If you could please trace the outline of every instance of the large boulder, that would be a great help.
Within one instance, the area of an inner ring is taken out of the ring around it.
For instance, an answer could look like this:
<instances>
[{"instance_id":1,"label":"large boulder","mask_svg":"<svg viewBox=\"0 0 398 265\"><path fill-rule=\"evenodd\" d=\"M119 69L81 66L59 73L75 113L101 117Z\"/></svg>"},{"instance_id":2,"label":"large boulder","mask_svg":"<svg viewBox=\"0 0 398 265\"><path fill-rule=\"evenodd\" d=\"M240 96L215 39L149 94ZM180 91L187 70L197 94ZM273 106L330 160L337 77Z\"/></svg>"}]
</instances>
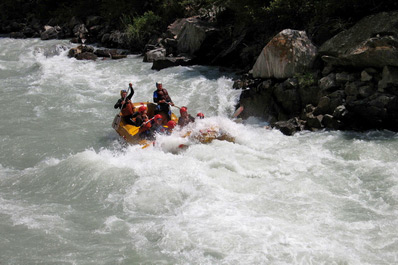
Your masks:
<instances>
[{"instance_id":1,"label":"large boulder","mask_svg":"<svg viewBox=\"0 0 398 265\"><path fill-rule=\"evenodd\" d=\"M385 12L369 16L364 18L351 28L338 34L331 39L327 41L320 47L319 52L325 62L332 65L362 67L383 67L387 65L394 66L398 66L398 11L392 12Z\"/></svg>"},{"instance_id":2,"label":"large boulder","mask_svg":"<svg viewBox=\"0 0 398 265\"><path fill-rule=\"evenodd\" d=\"M186 54L193 55L201 49L206 39L215 32L218 31L213 27L212 27L210 23L201 20L197 17L192 17L185 20L179 33L177 36L177 52L181 54Z\"/></svg>"},{"instance_id":3,"label":"large boulder","mask_svg":"<svg viewBox=\"0 0 398 265\"><path fill-rule=\"evenodd\" d=\"M263 49L252 70L254 78L277 78L279 79L292 77L297 73L302 73L307 71L312 68L317 53L317 49L309 39L304 31L300 31L288 29L285 29L274 37Z\"/></svg>"}]
</instances>

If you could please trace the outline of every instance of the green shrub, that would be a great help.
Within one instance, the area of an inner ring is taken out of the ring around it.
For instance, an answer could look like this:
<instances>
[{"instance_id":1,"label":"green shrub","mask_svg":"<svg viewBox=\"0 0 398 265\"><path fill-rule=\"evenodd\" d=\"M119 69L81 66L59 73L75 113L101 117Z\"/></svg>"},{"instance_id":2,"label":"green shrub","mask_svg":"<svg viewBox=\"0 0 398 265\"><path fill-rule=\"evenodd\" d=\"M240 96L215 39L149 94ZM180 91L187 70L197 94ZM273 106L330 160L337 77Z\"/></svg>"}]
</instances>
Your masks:
<instances>
[{"instance_id":1,"label":"green shrub","mask_svg":"<svg viewBox=\"0 0 398 265\"><path fill-rule=\"evenodd\" d=\"M142 46L146 44L151 35L159 30L158 26L161 19L159 16L155 15L153 11L147 11L142 16L134 17L131 24L129 23L131 20L129 17L125 16L122 19L123 23L127 23L125 30L129 39L132 44Z\"/></svg>"},{"instance_id":2,"label":"green shrub","mask_svg":"<svg viewBox=\"0 0 398 265\"><path fill-rule=\"evenodd\" d=\"M297 73L293 76L298 79L299 86L303 88L308 87L310 87L316 84L317 80L316 79L312 73Z\"/></svg>"}]
</instances>

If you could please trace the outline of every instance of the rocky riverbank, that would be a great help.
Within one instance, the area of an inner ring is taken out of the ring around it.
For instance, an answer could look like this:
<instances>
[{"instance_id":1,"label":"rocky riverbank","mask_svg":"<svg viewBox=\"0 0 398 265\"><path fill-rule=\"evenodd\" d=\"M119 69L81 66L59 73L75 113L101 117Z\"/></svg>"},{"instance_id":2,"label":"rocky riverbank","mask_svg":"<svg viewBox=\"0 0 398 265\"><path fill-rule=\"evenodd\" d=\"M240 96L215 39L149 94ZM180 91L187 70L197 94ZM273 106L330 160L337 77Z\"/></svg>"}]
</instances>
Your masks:
<instances>
[{"instance_id":1,"label":"rocky riverbank","mask_svg":"<svg viewBox=\"0 0 398 265\"><path fill-rule=\"evenodd\" d=\"M243 90L240 99L240 104L244 106L243 119L252 116L258 116L270 122L272 126L279 129L287 135L291 135L298 131L305 130L315 131L321 129L344 130L355 130L386 129L398 132L398 31L396 26L398 22L398 12L386 12L364 18L351 28L335 36L317 49L306 36L304 32L285 30L273 38L265 47L251 71L235 82L234 87Z\"/></svg>"}]
</instances>

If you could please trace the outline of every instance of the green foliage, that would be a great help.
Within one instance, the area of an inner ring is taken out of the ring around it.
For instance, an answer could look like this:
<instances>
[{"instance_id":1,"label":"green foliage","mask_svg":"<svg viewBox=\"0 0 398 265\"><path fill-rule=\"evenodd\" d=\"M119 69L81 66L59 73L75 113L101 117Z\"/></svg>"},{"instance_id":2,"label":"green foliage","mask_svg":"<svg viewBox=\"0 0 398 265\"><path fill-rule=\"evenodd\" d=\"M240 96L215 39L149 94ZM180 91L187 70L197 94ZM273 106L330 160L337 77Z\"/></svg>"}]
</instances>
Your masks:
<instances>
[{"instance_id":1,"label":"green foliage","mask_svg":"<svg viewBox=\"0 0 398 265\"><path fill-rule=\"evenodd\" d=\"M136 17L132 19L132 24L126 24L126 32L129 39L132 43L138 45L143 46L148 40L153 33L159 30L158 25L161 20L162 19L151 11L147 11L141 16ZM125 23L126 23L131 18L124 17Z\"/></svg>"},{"instance_id":2,"label":"green foliage","mask_svg":"<svg viewBox=\"0 0 398 265\"><path fill-rule=\"evenodd\" d=\"M308 87L310 87L316 84L317 81L313 73L297 73L293 76L298 79L299 86L303 88Z\"/></svg>"}]
</instances>

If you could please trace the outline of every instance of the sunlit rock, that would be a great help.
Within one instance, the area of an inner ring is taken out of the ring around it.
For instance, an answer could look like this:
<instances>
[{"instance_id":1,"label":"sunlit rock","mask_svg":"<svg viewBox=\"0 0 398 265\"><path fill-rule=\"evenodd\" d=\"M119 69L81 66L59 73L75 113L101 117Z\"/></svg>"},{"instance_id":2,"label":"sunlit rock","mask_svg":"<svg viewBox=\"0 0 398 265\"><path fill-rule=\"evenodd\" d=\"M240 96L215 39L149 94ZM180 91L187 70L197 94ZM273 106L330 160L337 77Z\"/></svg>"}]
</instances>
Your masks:
<instances>
[{"instance_id":1,"label":"sunlit rock","mask_svg":"<svg viewBox=\"0 0 398 265\"><path fill-rule=\"evenodd\" d=\"M279 78L279 79L292 77L297 73L303 73L312 67L315 60L317 50L316 48L309 39L304 31L300 31L288 29L285 29L274 37L263 49L252 69L253 77L266 78Z\"/></svg>"}]
</instances>

